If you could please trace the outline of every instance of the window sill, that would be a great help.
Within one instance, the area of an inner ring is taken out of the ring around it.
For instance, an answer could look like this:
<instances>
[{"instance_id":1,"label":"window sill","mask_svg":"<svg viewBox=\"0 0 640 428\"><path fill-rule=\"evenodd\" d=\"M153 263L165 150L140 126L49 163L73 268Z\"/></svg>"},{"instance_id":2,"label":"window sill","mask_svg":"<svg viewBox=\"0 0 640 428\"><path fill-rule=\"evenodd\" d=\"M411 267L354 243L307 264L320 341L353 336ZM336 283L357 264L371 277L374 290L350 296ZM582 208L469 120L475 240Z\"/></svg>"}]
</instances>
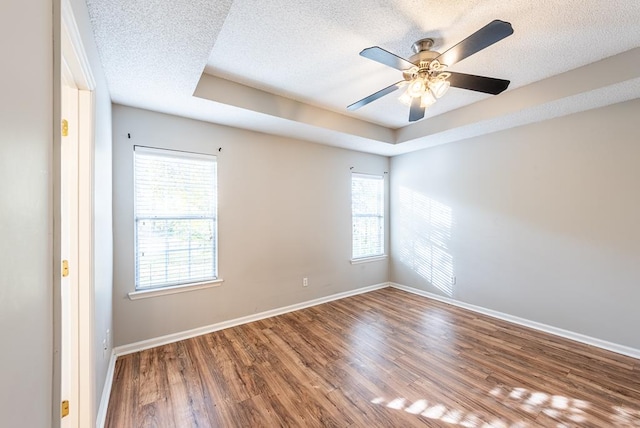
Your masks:
<instances>
[{"instance_id":1,"label":"window sill","mask_svg":"<svg viewBox=\"0 0 640 428\"><path fill-rule=\"evenodd\" d=\"M357 259L351 259L350 262L353 265L357 264L373 262L387 259L388 257L386 254L384 255L376 256L359 258Z\"/></svg>"},{"instance_id":2,"label":"window sill","mask_svg":"<svg viewBox=\"0 0 640 428\"><path fill-rule=\"evenodd\" d=\"M221 286L224 280L219 278L214 280L203 282L180 285L144 290L135 291L128 293L128 298L131 300L135 300L154 297L199 290Z\"/></svg>"}]
</instances>

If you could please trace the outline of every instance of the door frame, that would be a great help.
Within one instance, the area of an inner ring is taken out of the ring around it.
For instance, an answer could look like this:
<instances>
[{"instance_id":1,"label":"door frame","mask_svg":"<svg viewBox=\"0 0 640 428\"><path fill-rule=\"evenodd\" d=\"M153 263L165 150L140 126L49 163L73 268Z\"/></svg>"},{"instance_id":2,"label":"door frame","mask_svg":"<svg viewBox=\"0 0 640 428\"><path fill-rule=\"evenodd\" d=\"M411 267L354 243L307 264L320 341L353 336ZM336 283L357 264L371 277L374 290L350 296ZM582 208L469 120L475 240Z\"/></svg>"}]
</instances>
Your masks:
<instances>
[{"instance_id":1,"label":"door frame","mask_svg":"<svg viewBox=\"0 0 640 428\"><path fill-rule=\"evenodd\" d=\"M63 121L60 149L60 257L68 263L66 275L61 272L59 296L60 300L60 391L61 399L73 404L74 408L60 423L62 428L74 428L79 426L78 418L79 388L79 327L78 323L79 269L79 227L78 161L79 147L78 123L79 111L79 92L66 61L62 57L61 72L61 115Z\"/></svg>"},{"instance_id":2,"label":"door frame","mask_svg":"<svg viewBox=\"0 0 640 428\"><path fill-rule=\"evenodd\" d=\"M60 66L66 65L78 90L78 143L77 164L74 168L77 172L78 185L71 197L76 198L78 203L77 224L71 226L77 236L77 259L71 264L71 269L77 269L77 294L73 300L74 306L70 312L76 316L75 331L70 332L77 338L77 355L71 359L77 361L77 367L73 368L77 381L77 394L71 394L77 397L77 403L70 403L70 412L76 412L79 427L93 427L96 423L96 401L94 309L95 301L94 268L94 129L95 104L94 100L95 82L73 11L69 0L60 0ZM61 372L54 377L54 397L59 397ZM58 297L56 303L58 307L54 325L61 330L61 316ZM54 180L54 196L60 199L60 180ZM60 240L54 248L54 260L60 261ZM54 277L60 277L61 272L59 263L54 263ZM62 160L54 156L55 168L60 171ZM59 411L53 413L59 418L60 403L56 402L53 407ZM53 370L62 371L62 365L58 361ZM57 418L53 422L56 427L61 421ZM60 154L60 146L53 151ZM62 87L62 75L58 82ZM56 335L60 337L61 331L57 331ZM57 137L56 142L62 141Z\"/></svg>"}]
</instances>

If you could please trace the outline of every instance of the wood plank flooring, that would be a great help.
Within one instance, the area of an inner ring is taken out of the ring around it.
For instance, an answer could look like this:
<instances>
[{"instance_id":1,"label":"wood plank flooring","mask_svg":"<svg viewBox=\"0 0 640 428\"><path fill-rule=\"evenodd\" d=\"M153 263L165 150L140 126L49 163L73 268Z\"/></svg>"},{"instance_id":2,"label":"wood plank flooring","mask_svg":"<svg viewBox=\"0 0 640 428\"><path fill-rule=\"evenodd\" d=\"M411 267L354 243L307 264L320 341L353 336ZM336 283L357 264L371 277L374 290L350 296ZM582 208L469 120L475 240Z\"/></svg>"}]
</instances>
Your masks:
<instances>
[{"instance_id":1,"label":"wood plank flooring","mask_svg":"<svg viewBox=\"0 0 640 428\"><path fill-rule=\"evenodd\" d=\"M106 426L111 428L146 427L412 427L417 426L512 427L585 427L640 426L640 361L525 328L391 288L387 288L121 357L117 361Z\"/></svg>"}]
</instances>

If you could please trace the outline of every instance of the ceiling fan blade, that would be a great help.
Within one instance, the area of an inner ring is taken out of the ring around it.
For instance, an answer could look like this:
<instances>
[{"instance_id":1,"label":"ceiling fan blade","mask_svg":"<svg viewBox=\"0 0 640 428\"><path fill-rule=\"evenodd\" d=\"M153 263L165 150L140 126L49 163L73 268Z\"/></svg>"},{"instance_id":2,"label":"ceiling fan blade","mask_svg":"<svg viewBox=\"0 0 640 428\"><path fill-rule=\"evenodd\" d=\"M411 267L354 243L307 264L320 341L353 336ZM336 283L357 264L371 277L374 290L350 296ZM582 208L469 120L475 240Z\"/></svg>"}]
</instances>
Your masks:
<instances>
[{"instance_id":1,"label":"ceiling fan blade","mask_svg":"<svg viewBox=\"0 0 640 428\"><path fill-rule=\"evenodd\" d=\"M421 106L421 97L413 97L412 100L410 110L409 121L412 122L419 120L423 118L425 113L425 108Z\"/></svg>"},{"instance_id":2,"label":"ceiling fan blade","mask_svg":"<svg viewBox=\"0 0 640 428\"><path fill-rule=\"evenodd\" d=\"M352 104L347 107L348 110L352 111L364 106L386 95L391 93L404 86L408 81L403 80L396 83L378 91Z\"/></svg>"},{"instance_id":3,"label":"ceiling fan blade","mask_svg":"<svg viewBox=\"0 0 640 428\"><path fill-rule=\"evenodd\" d=\"M510 83L510 81L501 79L487 77L483 76L452 72L446 72L450 73L450 77L447 79L452 87L454 87L491 94L496 95L506 90Z\"/></svg>"},{"instance_id":4,"label":"ceiling fan blade","mask_svg":"<svg viewBox=\"0 0 640 428\"><path fill-rule=\"evenodd\" d=\"M414 67L414 64L409 61L383 49L377 46L364 49L359 54L364 57L378 62L393 68L403 71Z\"/></svg>"},{"instance_id":5,"label":"ceiling fan blade","mask_svg":"<svg viewBox=\"0 0 640 428\"><path fill-rule=\"evenodd\" d=\"M498 20L494 20L482 28L440 55L436 59L443 65L450 66L507 37L513 33L513 29L510 23Z\"/></svg>"}]
</instances>

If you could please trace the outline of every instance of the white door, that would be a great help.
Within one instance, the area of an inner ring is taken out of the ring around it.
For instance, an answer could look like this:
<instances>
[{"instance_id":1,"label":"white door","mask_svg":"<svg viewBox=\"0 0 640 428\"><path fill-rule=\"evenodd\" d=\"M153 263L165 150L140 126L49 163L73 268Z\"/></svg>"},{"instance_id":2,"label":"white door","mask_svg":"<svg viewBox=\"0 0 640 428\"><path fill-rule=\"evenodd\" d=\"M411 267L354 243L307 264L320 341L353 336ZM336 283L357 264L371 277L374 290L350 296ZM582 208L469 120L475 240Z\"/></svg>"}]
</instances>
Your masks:
<instances>
[{"instance_id":1,"label":"white door","mask_svg":"<svg viewBox=\"0 0 640 428\"><path fill-rule=\"evenodd\" d=\"M74 428L78 426L78 392L79 384L78 337L78 246L79 242L78 231L78 184L78 150L79 146L78 125L78 116L79 92L68 68L63 61L62 71L61 100L62 133L61 140L61 199L60 203L61 223L61 257L63 261L60 271L61 277L61 401L70 403L69 414L61 419L61 428ZM68 266L68 272L64 270L65 262Z\"/></svg>"}]
</instances>

